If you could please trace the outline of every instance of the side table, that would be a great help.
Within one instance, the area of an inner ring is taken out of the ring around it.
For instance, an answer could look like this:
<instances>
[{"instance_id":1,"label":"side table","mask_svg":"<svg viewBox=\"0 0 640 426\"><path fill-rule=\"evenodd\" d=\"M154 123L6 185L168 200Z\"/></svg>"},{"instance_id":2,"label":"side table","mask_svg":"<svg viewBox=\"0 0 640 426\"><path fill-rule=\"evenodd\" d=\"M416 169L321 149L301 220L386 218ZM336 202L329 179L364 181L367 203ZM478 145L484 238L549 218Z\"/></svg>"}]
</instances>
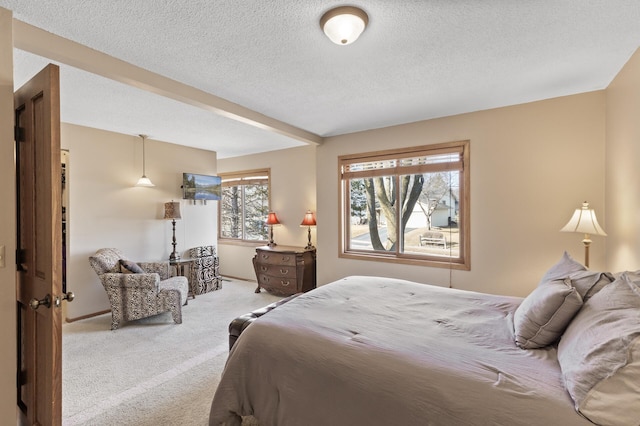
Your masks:
<instances>
[{"instance_id":1,"label":"side table","mask_svg":"<svg viewBox=\"0 0 640 426\"><path fill-rule=\"evenodd\" d=\"M187 277L189 285L188 297L195 299L195 291L194 293L191 280L189 276L185 274L185 270L189 272L195 259L189 258L182 258L178 259L168 260L169 266L174 266L176 269L176 276L182 276Z\"/></svg>"}]
</instances>

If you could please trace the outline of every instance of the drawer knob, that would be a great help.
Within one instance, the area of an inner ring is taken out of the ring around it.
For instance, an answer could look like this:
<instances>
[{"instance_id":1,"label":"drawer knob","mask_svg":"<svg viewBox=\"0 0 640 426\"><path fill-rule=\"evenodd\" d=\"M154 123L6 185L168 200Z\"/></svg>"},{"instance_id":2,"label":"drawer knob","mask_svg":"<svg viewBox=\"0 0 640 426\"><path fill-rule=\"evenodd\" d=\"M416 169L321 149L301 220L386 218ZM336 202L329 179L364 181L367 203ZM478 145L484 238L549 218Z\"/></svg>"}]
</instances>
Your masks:
<instances>
[{"instance_id":1,"label":"drawer knob","mask_svg":"<svg viewBox=\"0 0 640 426\"><path fill-rule=\"evenodd\" d=\"M282 261L286 262L289 261L290 257L288 256L283 256L282 259Z\"/></svg>"},{"instance_id":2,"label":"drawer knob","mask_svg":"<svg viewBox=\"0 0 640 426\"><path fill-rule=\"evenodd\" d=\"M261 270L264 272L265 272L269 269L267 267L263 266L261 266Z\"/></svg>"},{"instance_id":3,"label":"drawer knob","mask_svg":"<svg viewBox=\"0 0 640 426\"><path fill-rule=\"evenodd\" d=\"M290 282L289 280L285 281L283 281L285 280L281 281L281 283L283 286L287 286L291 283Z\"/></svg>"},{"instance_id":4,"label":"drawer knob","mask_svg":"<svg viewBox=\"0 0 640 426\"><path fill-rule=\"evenodd\" d=\"M262 281L266 282L270 282L268 281L270 280L269 277L265 276L262 276Z\"/></svg>"},{"instance_id":5,"label":"drawer knob","mask_svg":"<svg viewBox=\"0 0 640 426\"><path fill-rule=\"evenodd\" d=\"M284 275L288 274L289 270L287 269L280 269L280 273Z\"/></svg>"},{"instance_id":6,"label":"drawer knob","mask_svg":"<svg viewBox=\"0 0 640 426\"><path fill-rule=\"evenodd\" d=\"M269 255L265 254L263 254L261 255L264 260L265 258L265 260L269 258Z\"/></svg>"}]
</instances>

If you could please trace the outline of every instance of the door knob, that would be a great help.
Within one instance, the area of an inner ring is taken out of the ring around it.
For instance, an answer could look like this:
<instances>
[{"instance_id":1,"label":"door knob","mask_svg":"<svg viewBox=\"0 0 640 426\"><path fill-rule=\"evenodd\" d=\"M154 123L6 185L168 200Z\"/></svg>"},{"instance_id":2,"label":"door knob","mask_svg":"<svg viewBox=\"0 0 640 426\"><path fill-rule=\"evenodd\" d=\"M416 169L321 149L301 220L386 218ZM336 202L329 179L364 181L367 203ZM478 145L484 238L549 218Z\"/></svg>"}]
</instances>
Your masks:
<instances>
[{"instance_id":1,"label":"door knob","mask_svg":"<svg viewBox=\"0 0 640 426\"><path fill-rule=\"evenodd\" d=\"M30 300L29 305L33 310L37 310L40 306L44 306L48 308L49 308L51 303L51 299L49 294L47 294L44 299L40 300L39 301L36 297Z\"/></svg>"},{"instance_id":2,"label":"door knob","mask_svg":"<svg viewBox=\"0 0 640 426\"><path fill-rule=\"evenodd\" d=\"M55 306L60 308L62 300L66 300L70 302L74 300L75 296L73 292L66 292L68 293L64 293L60 296L56 297L55 302Z\"/></svg>"}]
</instances>

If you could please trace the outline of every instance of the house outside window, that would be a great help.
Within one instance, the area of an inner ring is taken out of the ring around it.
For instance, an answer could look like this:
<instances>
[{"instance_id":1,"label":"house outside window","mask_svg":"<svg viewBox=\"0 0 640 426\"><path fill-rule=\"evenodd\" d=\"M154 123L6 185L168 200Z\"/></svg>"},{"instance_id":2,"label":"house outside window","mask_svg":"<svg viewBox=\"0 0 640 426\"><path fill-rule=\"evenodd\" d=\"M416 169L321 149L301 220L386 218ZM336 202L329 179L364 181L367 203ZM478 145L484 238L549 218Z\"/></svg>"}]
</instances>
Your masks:
<instances>
[{"instance_id":1,"label":"house outside window","mask_svg":"<svg viewBox=\"0 0 640 426\"><path fill-rule=\"evenodd\" d=\"M342 217L340 232L340 257L375 260L470 270L469 211L469 140L441 144L343 156L339 157L341 188L340 198Z\"/></svg>"},{"instance_id":2,"label":"house outside window","mask_svg":"<svg viewBox=\"0 0 640 426\"><path fill-rule=\"evenodd\" d=\"M264 224L269 212L270 200L270 169L255 170L220 174L222 183L222 192L219 211L219 239L226 242L248 242L253 243L268 241L268 227Z\"/></svg>"}]
</instances>

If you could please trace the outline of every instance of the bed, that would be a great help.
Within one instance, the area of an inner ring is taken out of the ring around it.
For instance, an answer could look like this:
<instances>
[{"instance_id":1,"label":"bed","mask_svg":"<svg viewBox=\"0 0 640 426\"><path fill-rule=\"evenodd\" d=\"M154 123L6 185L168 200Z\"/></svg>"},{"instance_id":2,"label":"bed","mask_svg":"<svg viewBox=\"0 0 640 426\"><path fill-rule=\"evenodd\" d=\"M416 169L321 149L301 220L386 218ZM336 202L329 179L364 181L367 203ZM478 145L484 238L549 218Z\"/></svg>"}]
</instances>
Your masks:
<instances>
[{"instance_id":1,"label":"bed","mask_svg":"<svg viewBox=\"0 0 640 426\"><path fill-rule=\"evenodd\" d=\"M242 334L232 349L211 405L210 425L241 425L243 416L254 416L261 426L314 425L518 425L545 424L582 425L594 424L578 409L578 403L567 387L558 356L558 344L528 350L518 343L518 308L525 305L522 298L492 295L439 287L390 278L354 276L331 283L299 296L256 320ZM631 413L612 420L639 424L640 414L632 405ZM637 392L627 404L640 405Z\"/></svg>"}]
</instances>

